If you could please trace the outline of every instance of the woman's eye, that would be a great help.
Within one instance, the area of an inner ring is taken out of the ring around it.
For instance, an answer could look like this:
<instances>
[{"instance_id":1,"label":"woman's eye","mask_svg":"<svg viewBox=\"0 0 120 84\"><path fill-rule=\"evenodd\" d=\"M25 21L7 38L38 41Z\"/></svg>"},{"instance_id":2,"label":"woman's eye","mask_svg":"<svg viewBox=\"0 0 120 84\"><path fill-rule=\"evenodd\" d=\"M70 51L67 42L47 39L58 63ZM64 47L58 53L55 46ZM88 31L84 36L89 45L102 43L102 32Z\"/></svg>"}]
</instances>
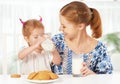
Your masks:
<instances>
[{"instance_id":1,"label":"woman's eye","mask_svg":"<svg viewBox=\"0 0 120 84\"><path fill-rule=\"evenodd\" d=\"M34 37L36 39L39 37Z\"/></svg>"},{"instance_id":2,"label":"woman's eye","mask_svg":"<svg viewBox=\"0 0 120 84\"><path fill-rule=\"evenodd\" d=\"M62 28L66 28L63 24L62 27Z\"/></svg>"},{"instance_id":3,"label":"woman's eye","mask_svg":"<svg viewBox=\"0 0 120 84\"><path fill-rule=\"evenodd\" d=\"M63 28L67 28L65 26L62 25L59 27Z\"/></svg>"},{"instance_id":4,"label":"woman's eye","mask_svg":"<svg viewBox=\"0 0 120 84\"><path fill-rule=\"evenodd\" d=\"M66 28L64 25L63 28Z\"/></svg>"}]
</instances>

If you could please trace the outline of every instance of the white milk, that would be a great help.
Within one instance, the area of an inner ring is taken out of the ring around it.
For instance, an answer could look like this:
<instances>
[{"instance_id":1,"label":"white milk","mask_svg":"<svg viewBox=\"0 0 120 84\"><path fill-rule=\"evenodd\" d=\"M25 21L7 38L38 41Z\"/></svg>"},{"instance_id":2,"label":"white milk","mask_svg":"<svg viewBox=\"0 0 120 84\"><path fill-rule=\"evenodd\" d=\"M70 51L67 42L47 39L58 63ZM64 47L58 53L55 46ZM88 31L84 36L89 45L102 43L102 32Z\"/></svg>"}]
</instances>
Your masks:
<instances>
[{"instance_id":1,"label":"white milk","mask_svg":"<svg viewBox=\"0 0 120 84\"><path fill-rule=\"evenodd\" d=\"M53 43L50 39L47 39L41 43L42 48L46 51L50 51L50 52L54 51L55 47Z\"/></svg>"},{"instance_id":2,"label":"white milk","mask_svg":"<svg viewBox=\"0 0 120 84\"><path fill-rule=\"evenodd\" d=\"M52 41L51 39L50 41L51 35L50 33L47 33L43 36L47 39L41 43L42 48L46 51L50 51L50 52L54 51L55 47Z\"/></svg>"},{"instance_id":3,"label":"white milk","mask_svg":"<svg viewBox=\"0 0 120 84\"><path fill-rule=\"evenodd\" d=\"M73 76L81 76L80 71L80 70L82 67L83 57L82 56L84 55L80 54L79 55L73 54L72 59L72 72Z\"/></svg>"}]
</instances>

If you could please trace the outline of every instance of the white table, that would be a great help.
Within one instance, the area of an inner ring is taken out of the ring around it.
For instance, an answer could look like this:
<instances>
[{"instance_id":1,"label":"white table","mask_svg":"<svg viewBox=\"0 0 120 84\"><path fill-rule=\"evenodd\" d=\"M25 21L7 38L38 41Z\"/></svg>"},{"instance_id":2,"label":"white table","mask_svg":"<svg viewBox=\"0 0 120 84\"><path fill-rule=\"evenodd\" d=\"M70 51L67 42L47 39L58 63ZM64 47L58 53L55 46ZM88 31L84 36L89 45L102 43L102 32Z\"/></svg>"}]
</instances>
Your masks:
<instances>
[{"instance_id":1,"label":"white table","mask_svg":"<svg viewBox=\"0 0 120 84\"><path fill-rule=\"evenodd\" d=\"M113 74L99 75L90 75L86 77L72 77L72 75L59 75L59 79L58 80L51 83L49 84L120 84L120 72L114 72ZM0 78L0 84L34 84L36 83L31 83L25 80L24 78L25 76L20 77L22 78L10 78L10 76L6 75L8 76L1 75Z\"/></svg>"}]
</instances>

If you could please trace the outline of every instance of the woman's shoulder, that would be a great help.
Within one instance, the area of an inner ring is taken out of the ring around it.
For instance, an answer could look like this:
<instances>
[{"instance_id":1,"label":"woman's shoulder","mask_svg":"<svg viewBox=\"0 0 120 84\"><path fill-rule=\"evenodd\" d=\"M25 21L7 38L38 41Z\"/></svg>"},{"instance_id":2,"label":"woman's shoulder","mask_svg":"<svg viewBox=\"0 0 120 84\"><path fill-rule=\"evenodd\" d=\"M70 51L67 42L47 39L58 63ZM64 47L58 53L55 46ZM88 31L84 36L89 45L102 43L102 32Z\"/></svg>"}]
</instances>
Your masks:
<instances>
[{"instance_id":1,"label":"woman's shoulder","mask_svg":"<svg viewBox=\"0 0 120 84\"><path fill-rule=\"evenodd\" d=\"M102 47L106 47L106 46L102 41L98 41L97 46Z\"/></svg>"},{"instance_id":2,"label":"woman's shoulder","mask_svg":"<svg viewBox=\"0 0 120 84\"><path fill-rule=\"evenodd\" d=\"M52 37L52 40L56 47L59 52L63 52L66 45L65 46L64 38L64 34L62 33L58 34L57 34Z\"/></svg>"},{"instance_id":3,"label":"woman's shoulder","mask_svg":"<svg viewBox=\"0 0 120 84\"><path fill-rule=\"evenodd\" d=\"M105 44L101 41L98 41L96 46L95 49L96 50L106 50L107 48Z\"/></svg>"}]
</instances>

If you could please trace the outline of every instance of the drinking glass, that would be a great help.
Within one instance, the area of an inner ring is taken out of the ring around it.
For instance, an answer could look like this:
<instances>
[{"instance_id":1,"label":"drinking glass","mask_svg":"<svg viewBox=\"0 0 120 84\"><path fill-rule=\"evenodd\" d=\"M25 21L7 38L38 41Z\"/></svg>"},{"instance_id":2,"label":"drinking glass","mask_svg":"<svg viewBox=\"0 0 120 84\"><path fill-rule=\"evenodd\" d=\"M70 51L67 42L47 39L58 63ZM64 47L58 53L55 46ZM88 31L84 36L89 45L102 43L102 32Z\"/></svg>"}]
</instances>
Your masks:
<instances>
[{"instance_id":1,"label":"drinking glass","mask_svg":"<svg viewBox=\"0 0 120 84\"><path fill-rule=\"evenodd\" d=\"M81 76L80 69L82 68L83 58L83 54L77 54L73 53L72 58L72 73L73 77L77 77Z\"/></svg>"},{"instance_id":2,"label":"drinking glass","mask_svg":"<svg viewBox=\"0 0 120 84\"><path fill-rule=\"evenodd\" d=\"M51 39L51 34L47 33L43 36L47 39L41 43L41 45L45 51L50 51L50 52L54 51L55 47Z\"/></svg>"}]
</instances>

